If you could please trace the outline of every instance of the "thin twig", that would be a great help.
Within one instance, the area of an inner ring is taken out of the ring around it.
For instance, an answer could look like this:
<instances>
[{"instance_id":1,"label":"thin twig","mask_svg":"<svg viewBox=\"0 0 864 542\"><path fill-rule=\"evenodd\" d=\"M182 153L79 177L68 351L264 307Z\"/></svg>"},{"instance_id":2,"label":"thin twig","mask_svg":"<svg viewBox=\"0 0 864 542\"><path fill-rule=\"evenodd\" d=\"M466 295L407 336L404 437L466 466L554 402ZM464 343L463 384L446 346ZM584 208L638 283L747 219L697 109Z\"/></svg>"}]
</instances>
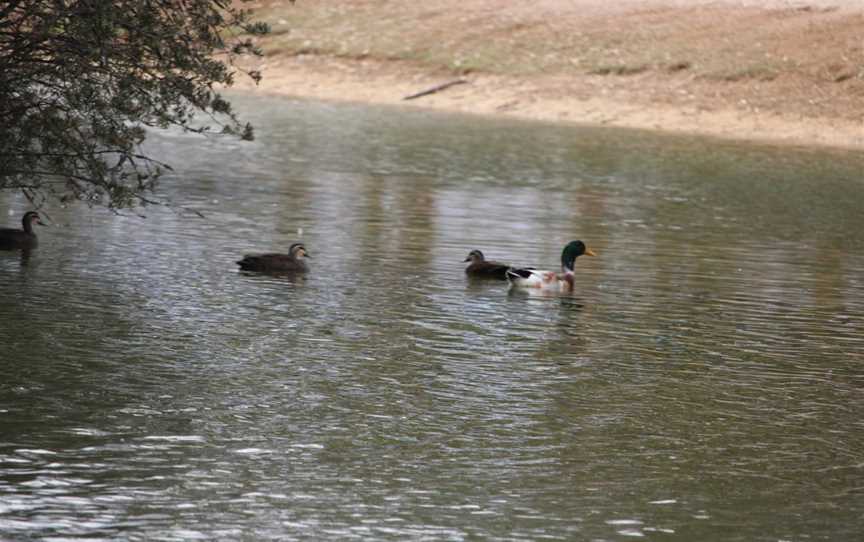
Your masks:
<instances>
[{"instance_id":1,"label":"thin twig","mask_svg":"<svg viewBox=\"0 0 864 542\"><path fill-rule=\"evenodd\" d=\"M403 100L410 100L442 91L452 86L468 83L468 80L464 79L456 79L458 80L453 80L410 95L403 97Z\"/></svg>"}]
</instances>

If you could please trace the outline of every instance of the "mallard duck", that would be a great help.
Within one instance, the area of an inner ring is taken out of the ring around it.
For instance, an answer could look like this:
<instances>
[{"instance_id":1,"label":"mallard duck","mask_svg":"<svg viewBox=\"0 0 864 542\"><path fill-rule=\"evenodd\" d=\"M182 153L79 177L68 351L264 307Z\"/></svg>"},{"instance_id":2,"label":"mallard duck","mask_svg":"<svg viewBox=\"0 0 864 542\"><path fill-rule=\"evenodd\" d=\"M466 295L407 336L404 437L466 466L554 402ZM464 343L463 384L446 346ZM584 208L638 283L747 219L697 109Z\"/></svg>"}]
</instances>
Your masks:
<instances>
[{"instance_id":1,"label":"mallard duck","mask_svg":"<svg viewBox=\"0 0 864 542\"><path fill-rule=\"evenodd\" d=\"M512 268L507 271L507 278L513 288L530 288L554 290L572 291L574 284L574 263L576 258L581 255L595 256L597 255L580 240L575 240L567 244L562 251L561 259L562 273L528 268Z\"/></svg>"},{"instance_id":2,"label":"mallard duck","mask_svg":"<svg viewBox=\"0 0 864 542\"><path fill-rule=\"evenodd\" d=\"M310 257L308 252L302 243L294 243L289 248L288 254L273 253L256 255L244 255L243 259L236 262L242 270L248 271L271 272L287 272L300 273L308 271L308 267L305 261L306 258Z\"/></svg>"},{"instance_id":3,"label":"mallard duck","mask_svg":"<svg viewBox=\"0 0 864 542\"><path fill-rule=\"evenodd\" d=\"M472 250L463 262L472 262L466 267L465 272L469 277L476 278L486 278L502 280L507 280L507 271L510 267L509 265L493 261L486 261L483 253L479 250Z\"/></svg>"},{"instance_id":4,"label":"mallard duck","mask_svg":"<svg viewBox=\"0 0 864 542\"><path fill-rule=\"evenodd\" d=\"M22 222L23 229L7 228L0 228L0 249L6 250L25 249L37 248L38 240L37 236L33 231L33 223L44 225L38 213L34 211L29 211L23 215Z\"/></svg>"}]
</instances>

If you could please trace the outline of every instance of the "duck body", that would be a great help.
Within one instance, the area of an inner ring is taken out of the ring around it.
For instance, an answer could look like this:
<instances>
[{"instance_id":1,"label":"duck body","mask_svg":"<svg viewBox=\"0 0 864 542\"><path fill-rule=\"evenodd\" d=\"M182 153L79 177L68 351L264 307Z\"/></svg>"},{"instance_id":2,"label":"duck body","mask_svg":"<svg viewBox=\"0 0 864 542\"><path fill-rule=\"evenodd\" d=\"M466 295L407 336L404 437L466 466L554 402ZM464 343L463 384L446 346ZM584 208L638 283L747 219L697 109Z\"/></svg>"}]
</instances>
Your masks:
<instances>
[{"instance_id":1,"label":"duck body","mask_svg":"<svg viewBox=\"0 0 864 542\"><path fill-rule=\"evenodd\" d=\"M252 254L246 255L240 260L236 262L242 270L247 271L279 273L304 273L308 271L308 266L305 260L309 255L302 243L295 243L290 246L288 254L276 253L271 253L254 255Z\"/></svg>"},{"instance_id":2,"label":"duck body","mask_svg":"<svg viewBox=\"0 0 864 542\"><path fill-rule=\"evenodd\" d=\"M518 269L514 268L507 271L507 278L513 288L549 290L547 291L572 291L574 284L574 275L572 272L568 273L557 273L553 271L524 268Z\"/></svg>"},{"instance_id":3,"label":"duck body","mask_svg":"<svg viewBox=\"0 0 864 542\"><path fill-rule=\"evenodd\" d=\"M22 229L8 228L0 228L0 250L14 250L23 249L28 250L38 247L38 238L33 229L33 223L44 225L38 213L31 211L25 213L22 219Z\"/></svg>"},{"instance_id":4,"label":"duck body","mask_svg":"<svg viewBox=\"0 0 864 542\"><path fill-rule=\"evenodd\" d=\"M562 267L562 272L558 273L554 271L542 270L530 268L512 268L508 270L506 276L512 288L527 289L536 289L548 291L573 291L575 283L574 263L576 258L581 255L596 256L596 254L581 241L576 240L569 243L563 248L561 257Z\"/></svg>"},{"instance_id":5,"label":"duck body","mask_svg":"<svg viewBox=\"0 0 864 542\"><path fill-rule=\"evenodd\" d=\"M467 276L473 278L480 278L502 280L507 280L507 271L510 267L509 265L494 261L487 261L480 250L472 250L464 261L471 263L464 269Z\"/></svg>"}]
</instances>

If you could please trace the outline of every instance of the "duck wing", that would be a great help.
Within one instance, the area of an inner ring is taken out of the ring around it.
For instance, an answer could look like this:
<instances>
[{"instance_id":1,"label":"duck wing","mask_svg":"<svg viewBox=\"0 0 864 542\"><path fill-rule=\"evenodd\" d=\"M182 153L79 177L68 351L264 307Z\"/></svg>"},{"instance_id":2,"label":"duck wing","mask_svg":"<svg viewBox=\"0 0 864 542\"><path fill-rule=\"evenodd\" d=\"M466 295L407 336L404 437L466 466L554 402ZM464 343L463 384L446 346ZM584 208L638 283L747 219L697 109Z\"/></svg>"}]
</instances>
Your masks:
<instances>
[{"instance_id":1,"label":"duck wing","mask_svg":"<svg viewBox=\"0 0 864 542\"><path fill-rule=\"evenodd\" d=\"M557 286L558 280L557 274L552 271L539 270L531 268L510 268L507 272L507 278L512 287L527 288L545 288Z\"/></svg>"},{"instance_id":2,"label":"duck wing","mask_svg":"<svg viewBox=\"0 0 864 542\"><path fill-rule=\"evenodd\" d=\"M21 229L7 228L0 228L0 249L6 249L4 250L23 248L34 248L37 243L37 239L36 235L31 233L29 234Z\"/></svg>"},{"instance_id":3,"label":"duck wing","mask_svg":"<svg viewBox=\"0 0 864 542\"><path fill-rule=\"evenodd\" d=\"M306 271L307 267L304 262L298 260L289 255L285 254L272 253L270 254L246 255L240 260L235 263L240 266L241 270L256 271Z\"/></svg>"},{"instance_id":4,"label":"duck wing","mask_svg":"<svg viewBox=\"0 0 864 542\"><path fill-rule=\"evenodd\" d=\"M483 261L481 262L474 262L466 268L466 274L472 277L485 278L489 278L501 280L507 280L507 272L510 266L499 262L489 261Z\"/></svg>"}]
</instances>

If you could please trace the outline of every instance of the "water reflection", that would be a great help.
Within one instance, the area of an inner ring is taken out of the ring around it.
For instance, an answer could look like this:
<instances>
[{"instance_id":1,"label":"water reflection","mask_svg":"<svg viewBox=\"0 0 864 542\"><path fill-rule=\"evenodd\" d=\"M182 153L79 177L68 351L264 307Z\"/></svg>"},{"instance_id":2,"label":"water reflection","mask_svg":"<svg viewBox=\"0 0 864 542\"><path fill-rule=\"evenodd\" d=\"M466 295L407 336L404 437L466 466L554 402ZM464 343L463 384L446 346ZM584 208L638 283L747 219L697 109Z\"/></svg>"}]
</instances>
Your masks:
<instances>
[{"instance_id":1,"label":"water reflection","mask_svg":"<svg viewBox=\"0 0 864 542\"><path fill-rule=\"evenodd\" d=\"M24 249L20 250L4 250L0 251L0 256L3 262L17 262L22 268L26 267L30 264L31 256L33 251L29 249Z\"/></svg>"},{"instance_id":2,"label":"water reflection","mask_svg":"<svg viewBox=\"0 0 864 542\"><path fill-rule=\"evenodd\" d=\"M152 210L145 221L78 209L51 210L61 227L45 232L25 267L19 254L0 254L0 284L4 378L0 383L0 530L9 538L164 539L312 538L593 539L670 534L693 540L854 539L862 507L854 498L861 455L862 270L863 219L856 205L864 162L860 154L753 147L610 130L587 130L348 107L241 100L262 136L251 144L168 133L153 140L153 151L181 168L164 193L204 213L203 219ZM537 296L509 292L505 283L466 281L463 259L473 247L501 261L557 267L564 241L587 239L601 256L577 264L578 288L570 295ZM243 253L282 251L299 239L315 254L305 278L243 274L234 263ZM5 195L17 216L26 203Z\"/></svg>"}]
</instances>

